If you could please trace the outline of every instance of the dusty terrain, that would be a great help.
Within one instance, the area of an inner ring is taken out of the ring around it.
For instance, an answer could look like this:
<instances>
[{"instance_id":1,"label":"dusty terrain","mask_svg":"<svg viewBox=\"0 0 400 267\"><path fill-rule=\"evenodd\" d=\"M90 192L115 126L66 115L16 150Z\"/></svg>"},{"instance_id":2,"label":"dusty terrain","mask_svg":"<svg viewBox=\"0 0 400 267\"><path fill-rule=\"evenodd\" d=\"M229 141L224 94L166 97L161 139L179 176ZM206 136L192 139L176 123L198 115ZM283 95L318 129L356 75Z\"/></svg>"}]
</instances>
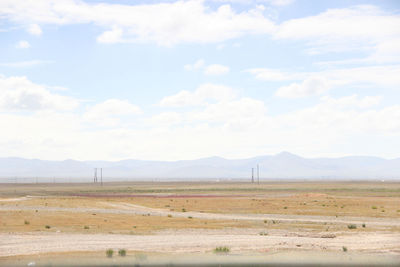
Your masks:
<instances>
[{"instance_id":1,"label":"dusty terrain","mask_svg":"<svg viewBox=\"0 0 400 267\"><path fill-rule=\"evenodd\" d=\"M369 182L351 183L316 183L306 182L249 184L245 183L108 183L103 186L88 184L3 184L0 188L0 264L26 264L32 260L57 259L73 255L85 258L95 254L94 258L104 257L107 248L127 250L128 256L152 253L190 255L214 255L213 250L220 246L230 247L229 255L254 255L270 261L278 253L296 252L304 255L334 253L341 256L350 255L361 260L372 256L377 263L384 259L385 264L400 264L400 183L373 183Z\"/></svg>"}]
</instances>

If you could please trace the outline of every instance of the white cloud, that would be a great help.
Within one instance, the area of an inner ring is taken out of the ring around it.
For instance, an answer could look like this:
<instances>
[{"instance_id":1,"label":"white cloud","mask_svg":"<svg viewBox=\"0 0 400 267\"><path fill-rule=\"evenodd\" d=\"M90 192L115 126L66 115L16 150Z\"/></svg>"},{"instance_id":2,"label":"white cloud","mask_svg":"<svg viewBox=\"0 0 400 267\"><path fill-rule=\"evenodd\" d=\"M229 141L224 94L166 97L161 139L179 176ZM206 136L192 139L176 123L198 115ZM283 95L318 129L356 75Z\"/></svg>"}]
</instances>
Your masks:
<instances>
[{"instance_id":1,"label":"white cloud","mask_svg":"<svg viewBox=\"0 0 400 267\"><path fill-rule=\"evenodd\" d=\"M274 33L274 37L278 39L282 39L303 40L307 41L310 48L309 52L313 54L327 52L336 52L352 50L356 50L373 51L378 44L396 38L400 35L400 16L384 12L377 7L368 5L362 5L349 8L335 9L330 9L318 15L295 19L288 20L279 25L279 29Z\"/></svg>"},{"instance_id":2,"label":"white cloud","mask_svg":"<svg viewBox=\"0 0 400 267\"><path fill-rule=\"evenodd\" d=\"M331 86L327 80L321 77L311 77L306 79L301 83L293 83L287 86L280 87L275 94L280 97L294 98L310 96L319 95L329 90Z\"/></svg>"},{"instance_id":3,"label":"white cloud","mask_svg":"<svg viewBox=\"0 0 400 267\"><path fill-rule=\"evenodd\" d=\"M49 87L33 83L25 77L8 77L8 78L0 76L0 109L4 111L29 111L52 110L73 110L79 105L79 101L70 97L52 93L47 88Z\"/></svg>"},{"instance_id":4,"label":"white cloud","mask_svg":"<svg viewBox=\"0 0 400 267\"><path fill-rule=\"evenodd\" d=\"M380 109L370 109L381 102L382 96L373 96L359 97L355 95L340 98L322 97L320 103L312 107L299 110L279 116L279 118L282 122L292 126L296 129L296 133L306 132L310 133L315 130L317 134L335 135L338 136L345 134L356 138L366 134L380 134L383 136L395 135L400 133L400 106L398 105L387 107ZM330 133L333 129L335 133Z\"/></svg>"},{"instance_id":5,"label":"white cloud","mask_svg":"<svg viewBox=\"0 0 400 267\"><path fill-rule=\"evenodd\" d=\"M321 97L321 101L322 101L324 105L337 108L353 108L351 109L358 108L368 108L379 105L381 102L383 98L382 96L370 96L360 97L356 94L339 98L335 98L328 96Z\"/></svg>"},{"instance_id":6,"label":"white cloud","mask_svg":"<svg viewBox=\"0 0 400 267\"><path fill-rule=\"evenodd\" d=\"M175 125L181 123L183 119L181 114L177 112L163 112L161 113L160 113L151 117L149 121L152 125L156 127L163 126L168 126Z\"/></svg>"},{"instance_id":7,"label":"white cloud","mask_svg":"<svg viewBox=\"0 0 400 267\"><path fill-rule=\"evenodd\" d=\"M41 111L28 116L22 113L12 114L0 113L0 125L8 125L0 130L0 156L17 156L48 159L103 159L114 160L130 158L167 160L190 159L215 155L231 158L240 158L279 152L285 150L307 156L352 154L369 150L356 149L357 142L374 141L378 148L371 153L387 156L399 156L392 144L398 144L398 137L400 133L400 105L378 107L381 100L381 96L358 96L352 95L340 98L322 97L320 103L296 111L270 115L266 112L267 108L262 101L249 98L236 98L209 104L193 110L178 112L162 112L150 117L146 124L114 124L112 128L91 128L84 116L73 113L61 113ZM125 114L127 111L119 111L112 114ZM127 108L129 114L137 109ZM350 148L343 151L343 146Z\"/></svg>"},{"instance_id":8,"label":"white cloud","mask_svg":"<svg viewBox=\"0 0 400 267\"><path fill-rule=\"evenodd\" d=\"M288 87L281 89L286 92L303 91L307 91L305 87L305 80L309 80L313 77L319 77L327 82L328 86L333 88L346 85L361 86L375 86L390 88L395 88L400 86L400 65L385 65L383 66L373 66L349 68L331 69L323 71L307 72L289 72L291 71L284 72L280 70L262 69L263 68L245 70L254 75L256 79L267 81L302 81L302 83L293 83ZM327 89L329 88L321 87Z\"/></svg>"},{"instance_id":9,"label":"white cloud","mask_svg":"<svg viewBox=\"0 0 400 267\"><path fill-rule=\"evenodd\" d=\"M205 65L205 61L203 59L198 59L195 63L191 64L187 64L183 66L186 71L193 71L204 70L204 74L206 75L210 75L214 76L227 74L230 70L231 69L227 66L221 65L222 64L217 64Z\"/></svg>"},{"instance_id":10,"label":"white cloud","mask_svg":"<svg viewBox=\"0 0 400 267\"><path fill-rule=\"evenodd\" d=\"M387 63L398 62L400 62L400 38L392 38L394 39L387 40L380 42L376 45L374 50L375 50L370 56L365 59L365 62Z\"/></svg>"},{"instance_id":11,"label":"white cloud","mask_svg":"<svg viewBox=\"0 0 400 267\"><path fill-rule=\"evenodd\" d=\"M211 84L203 84L198 87L194 92L191 92L184 90L174 95L165 97L160 101L160 106L165 107L173 107L196 106L205 105L207 102L207 100L222 101L226 101L234 98L236 94L232 88L223 85Z\"/></svg>"},{"instance_id":12,"label":"white cloud","mask_svg":"<svg viewBox=\"0 0 400 267\"><path fill-rule=\"evenodd\" d=\"M29 42L22 40L18 42L15 47L21 49L31 48L30 47L30 46Z\"/></svg>"},{"instance_id":13,"label":"white cloud","mask_svg":"<svg viewBox=\"0 0 400 267\"><path fill-rule=\"evenodd\" d=\"M195 62L196 63L190 64L186 64L184 67L185 70L190 71L202 69L205 64L205 61L202 59L200 59Z\"/></svg>"},{"instance_id":14,"label":"white cloud","mask_svg":"<svg viewBox=\"0 0 400 267\"><path fill-rule=\"evenodd\" d=\"M122 35L123 37L123 31L121 28L117 27L113 27L113 29L108 31L103 32L100 36L97 37L97 41L101 43L114 43L123 42Z\"/></svg>"},{"instance_id":15,"label":"white cloud","mask_svg":"<svg viewBox=\"0 0 400 267\"><path fill-rule=\"evenodd\" d=\"M292 4L295 0L212 0L216 2L229 3L234 3L247 4L262 3L269 4L273 6L284 6Z\"/></svg>"},{"instance_id":16,"label":"white cloud","mask_svg":"<svg viewBox=\"0 0 400 267\"><path fill-rule=\"evenodd\" d=\"M15 23L26 24L59 24L57 25L92 23L107 30L98 37L98 41L110 43L121 42L153 42L160 45L169 46L181 43L216 43L250 34L270 33L274 28L274 24L263 15L263 8L259 7L238 13L233 10L229 5L222 5L216 9L206 6L204 1L190 0L167 3L132 5L101 3L88 3L76 0L57 0L25 1L3 0L0 4L0 16Z\"/></svg>"},{"instance_id":17,"label":"white cloud","mask_svg":"<svg viewBox=\"0 0 400 267\"><path fill-rule=\"evenodd\" d=\"M188 120L194 122L192 121L197 121L211 123L222 123L223 127L228 127L235 131L239 130L240 131L246 130L246 127L252 127L259 121L263 120L266 114L267 109L262 101L250 98L242 98L238 99L234 99L227 101L219 102L207 105L204 110L193 112L188 114Z\"/></svg>"},{"instance_id":18,"label":"white cloud","mask_svg":"<svg viewBox=\"0 0 400 267\"><path fill-rule=\"evenodd\" d=\"M117 125L120 121L121 117L126 116L141 114L142 110L137 106L132 104L127 100L113 99L109 99L105 101L88 108L83 117L88 121L95 123L102 126L113 126Z\"/></svg>"},{"instance_id":19,"label":"white cloud","mask_svg":"<svg viewBox=\"0 0 400 267\"><path fill-rule=\"evenodd\" d=\"M30 60L28 61L10 62L6 62L0 63L0 66L7 67L18 68L22 68L35 66L45 64L53 63L53 61L41 60Z\"/></svg>"},{"instance_id":20,"label":"white cloud","mask_svg":"<svg viewBox=\"0 0 400 267\"><path fill-rule=\"evenodd\" d=\"M218 64L211 64L213 65L209 65L205 68L204 73L207 75L223 75L228 73L230 69L226 66Z\"/></svg>"},{"instance_id":21,"label":"white cloud","mask_svg":"<svg viewBox=\"0 0 400 267\"><path fill-rule=\"evenodd\" d=\"M29 25L27 29L28 33L32 34L30 35L40 36L42 34L42 30L38 24L33 24Z\"/></svg>"}]
</instances>

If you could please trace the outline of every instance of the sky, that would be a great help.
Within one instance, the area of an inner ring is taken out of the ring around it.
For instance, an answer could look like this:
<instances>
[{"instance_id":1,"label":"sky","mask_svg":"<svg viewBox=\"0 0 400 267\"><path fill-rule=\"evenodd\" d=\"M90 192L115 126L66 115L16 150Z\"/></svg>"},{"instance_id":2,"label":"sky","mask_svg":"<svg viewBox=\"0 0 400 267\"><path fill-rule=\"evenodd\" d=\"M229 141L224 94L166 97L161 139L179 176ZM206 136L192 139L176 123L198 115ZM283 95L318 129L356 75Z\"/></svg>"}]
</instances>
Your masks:
<instances>
[{"instance_id":1,"label":"sky","mask_svg":"<svg viewBox=\"0 0 400 267\"><path fill-rule=\"evenodd\" d=\"M160 160L184 160L215 156L232 159L271 154L287 151L306 157L339 157L353 155L367 155L388 158L400 158L400 1L223 0L148 1L46 0L0 0L0 157L19 157L52 160L116 160L127 159Z\"/></svg>"}]
</instances>

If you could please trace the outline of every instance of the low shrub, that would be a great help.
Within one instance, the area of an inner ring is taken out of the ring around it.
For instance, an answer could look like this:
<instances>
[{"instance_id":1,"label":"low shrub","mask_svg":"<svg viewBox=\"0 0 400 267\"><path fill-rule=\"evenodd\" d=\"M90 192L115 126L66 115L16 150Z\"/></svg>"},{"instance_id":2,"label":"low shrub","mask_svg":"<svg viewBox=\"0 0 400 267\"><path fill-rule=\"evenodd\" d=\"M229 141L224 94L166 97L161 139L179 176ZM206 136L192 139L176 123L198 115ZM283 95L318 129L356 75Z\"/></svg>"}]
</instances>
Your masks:
<instances>
[{"instance_id":1,"label":"low shrub","mask_svg":"<svg viewBox=\"0 0 400 267\"><path fill-rule=\"evenodd\" d=\"M350 224L346 227L348 227L348 229L355 229L358 227L354 224Z\"/></svg>"},{"instance_id":2,"label":"low shrub","mask_svg":"<svg viewBox=\"0 0 400 267\"><path fill-rule=\"evenodd\" d=\"M230 248L229 248L225 246L221 247L223 246L219 247L216 247L214 250L215 253L228 253L230 252Z\"/></svg>"},{"instance_id":3,"label":"low shrub","mask_svg":"<svg viewBox=\"0 0 400 267\"><path fill-rule=\"evenodd\" d=\"M24 224L27 225L31 224L30 223L28 220L24 220Z\"/></svg>"},{"instance_id":4,"label":"low shrub","mask_svg":"<svg viewBox=\"0 0 400 267\"><path fill-rule=\"evenodd\" d=\"M84 229L89 229L89 226L84 226Z\"/></svg>"},{"instance_id":5,"label":"low shrub","mask_svg":"<svg viewBox=\"0 0 400 267\"><path fill-rule=\"evenodd\" d=\"M126 256L126 250L125 249L121 249L118 251L118 255L122 257Z\"/></svg>"},{"instance_id":6,"label":"low shrub","mask_svg":"<svg viewBox=\"0 0 400 267\"><path fill-rule=\"evenodd\" d=\"M343 252L347 252L348 251L347 247L343 246L342 248Z\"/></svg>"},{"instance_id":7,"label":"low shrub","mask_svg":"<svg viewBox=\"0 0 400 267\"><path fill-rule=\"evenodd\" d=\"M48 225L45 225L46 230L47 229L48 229L52 228Z\"/></svg>"},{"instance_id":8,"label":"low shrub","mask_svg":"<svg viewBox=\"0 0 400 267\"><path fill-rule=\"evenodd\" d=\"M113 249L107 249L106 251L106 255L109 259L110 258L112 257L114 253Z\"/></svg>"}]
</instances>

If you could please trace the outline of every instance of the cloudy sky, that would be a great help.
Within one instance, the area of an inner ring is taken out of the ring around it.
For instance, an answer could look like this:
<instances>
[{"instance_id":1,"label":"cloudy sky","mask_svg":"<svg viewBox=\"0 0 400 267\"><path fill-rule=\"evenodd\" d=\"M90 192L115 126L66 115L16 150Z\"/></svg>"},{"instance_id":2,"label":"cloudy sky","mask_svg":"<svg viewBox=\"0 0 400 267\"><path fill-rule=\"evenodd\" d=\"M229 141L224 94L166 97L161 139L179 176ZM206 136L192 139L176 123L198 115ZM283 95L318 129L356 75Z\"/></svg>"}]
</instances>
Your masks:
<instances>
[{"instance_id":1,"label":"cloudy sky","mask_svg":"<svg viewBox=\"0 0 400 267\"><path fill-rule=\"evenodd\" d=\"M400 157L400 1L220 0L155 1L37 0L0 0L0 157L20 157L46 159L115 160L128 158L162 160L192 159L211 156L242 158L288 151L307 157L359 155L370 155L392 158Z\"/></svg>"}]
</instances>

